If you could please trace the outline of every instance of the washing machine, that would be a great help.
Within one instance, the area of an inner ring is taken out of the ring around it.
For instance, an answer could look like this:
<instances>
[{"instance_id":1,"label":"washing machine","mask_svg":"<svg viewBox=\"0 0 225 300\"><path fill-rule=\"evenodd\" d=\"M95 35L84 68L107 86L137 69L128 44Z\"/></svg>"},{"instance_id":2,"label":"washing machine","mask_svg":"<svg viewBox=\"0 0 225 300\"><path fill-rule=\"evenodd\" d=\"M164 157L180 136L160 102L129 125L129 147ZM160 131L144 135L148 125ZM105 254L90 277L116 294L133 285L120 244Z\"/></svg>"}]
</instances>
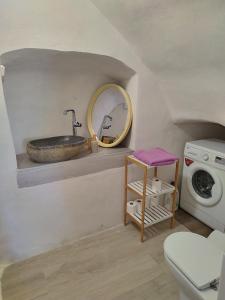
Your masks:
<instances>
[{"instance_id":1,"label":"washing machine","mask_svg":"<svg viewBox=\"0 0 225 300\"><path fill-rule=\"evenodd\" d=\"M225 141L210 139L207 140L199 140L186 143L184 153L184 161L182 182L180 203L180 207L212 228L225 232Z\"/></svg>"}]
</instances>

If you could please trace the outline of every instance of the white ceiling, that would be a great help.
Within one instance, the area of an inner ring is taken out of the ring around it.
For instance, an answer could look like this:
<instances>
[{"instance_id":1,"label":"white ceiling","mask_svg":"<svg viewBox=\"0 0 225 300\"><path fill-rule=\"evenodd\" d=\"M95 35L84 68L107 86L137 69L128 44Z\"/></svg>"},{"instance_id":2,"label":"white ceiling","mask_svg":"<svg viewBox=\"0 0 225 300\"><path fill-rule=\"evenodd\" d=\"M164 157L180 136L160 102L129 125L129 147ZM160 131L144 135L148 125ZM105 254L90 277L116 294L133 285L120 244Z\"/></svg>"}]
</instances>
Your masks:
<instances>
[{"instance_id":1,"label":"white ceiling","mask_svg":"<svg viewBox=\"0 0 225 300\"><path fill-rule=\"evenodd\" d=\"M137 52L146 64L155 72L162 72L170 70L176 72L187 70L194 68L219 67L225 63L225 0L121 0L91 0L95 5L135 48Z\"/></svg>"},{"instance_id":2,"label":"white ceiling","mask_svg":"<svg viewBox=\"0 0 225 300\"><path fill-rule=\"evenodd\" d=\"M94 4L107 18L113 25L127 40L151 71L157 75L159 81L167 103L171 117L174 122L183 122L202 121L218 123L225 126L225 38L225 0L91 0Z\"/></svg>"}]
</instances>

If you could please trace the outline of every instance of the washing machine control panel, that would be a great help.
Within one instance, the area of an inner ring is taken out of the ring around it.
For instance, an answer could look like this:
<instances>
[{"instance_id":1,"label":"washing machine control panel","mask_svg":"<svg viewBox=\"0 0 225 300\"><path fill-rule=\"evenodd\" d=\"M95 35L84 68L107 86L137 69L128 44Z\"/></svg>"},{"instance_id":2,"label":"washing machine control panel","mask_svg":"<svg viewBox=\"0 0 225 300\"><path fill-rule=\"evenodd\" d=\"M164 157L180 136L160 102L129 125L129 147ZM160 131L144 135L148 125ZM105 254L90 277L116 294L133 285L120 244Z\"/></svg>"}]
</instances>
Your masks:
<instances>
[{"instance_id":1,"label":"washing machine control panel","mask_svg":"<svg viewBox=\"0 0 225 300\"><path fill-rule=\"evenodd\" d=\"M202 158L204 161L208 161L209 159L209 154L205 153L202 155Z\"/></svg>"},{"instance_id":2,"label":"washing machine control panel","mask_svg":"<svg viewBox=\"0 0 225 300\"><path fill-rule=\"evenodd\" d=\"M190 159L199 160L197 161L207 162L211 160L210 158L210 154L207 152L203 150L199 149L189 146L188 145L185 149L185 156L189 157Z\"/></svg>"},{"instance_id":3,"label":"washing machine control panel","mask_svg":"<svg viewBox=\"0 0 225 300\"><path fill-rule=\"evenodd\" d=\"M225 165L225 158L217 156L215 158L215 163L222 165Z\"/></svg>"},{"instance_id":4,"label":"washing machine control panel","mask_svg":"<svg viewBox=\"0 0 225 300\"><path fill-rule=\"evenodd\" d=\"M224 169L225 167L225 154L223 155L218 155L219 153L208 152L207 150L198 148L193 146L189 144L187 144L185 148L184 155L185 157L194 161L198 161L204 163L204 162L210 164L210 165L214 165L220 168Z\"/></svg>"},{"instance_id":5,"label":"washing machine control panel","mask_svg":"<svg viewBox=\"0 0 225 300\"><path fill-rule=\"evenodd\" d=\"M194 148L187 145L185 148L185 153L184 151L185 156L187 156L191 158L198 158L200 154L199 150Z\"/></svg>"}]
</instances>

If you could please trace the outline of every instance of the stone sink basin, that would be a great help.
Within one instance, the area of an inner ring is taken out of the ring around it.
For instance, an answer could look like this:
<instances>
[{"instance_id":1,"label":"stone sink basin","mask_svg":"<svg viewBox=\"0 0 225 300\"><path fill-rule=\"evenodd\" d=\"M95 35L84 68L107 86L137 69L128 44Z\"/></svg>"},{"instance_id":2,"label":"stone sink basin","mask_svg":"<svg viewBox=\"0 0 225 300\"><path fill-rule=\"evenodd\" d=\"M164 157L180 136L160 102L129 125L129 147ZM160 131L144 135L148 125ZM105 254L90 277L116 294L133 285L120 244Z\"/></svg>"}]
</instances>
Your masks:
<instances>
[{"instance_id":1,"label":"stone sink basin","mask_svg":"<svg viewBox=\"0 0 225 300\"><path fill-rule=\"evenodd\" d=\"M55 137L45 138L41 139L33 140L27 143L27 153L30 159L35 162L44 163L58 162L62 161L69 160L85 151L87 148L87 141L85 137L79 136L57 136Z\"/></svg>"}]
</instances>

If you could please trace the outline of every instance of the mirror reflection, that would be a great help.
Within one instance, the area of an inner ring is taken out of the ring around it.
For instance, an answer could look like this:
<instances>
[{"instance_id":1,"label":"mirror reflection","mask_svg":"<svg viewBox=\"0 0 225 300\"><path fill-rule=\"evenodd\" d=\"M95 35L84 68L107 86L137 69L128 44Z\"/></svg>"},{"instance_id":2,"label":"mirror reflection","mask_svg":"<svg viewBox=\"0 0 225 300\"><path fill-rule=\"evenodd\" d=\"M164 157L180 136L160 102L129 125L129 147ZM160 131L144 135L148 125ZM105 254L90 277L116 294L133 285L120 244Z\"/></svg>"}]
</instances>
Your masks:
<instances>
[{"instance_id":1,"label":"mirror reflection","mask_svg":"<svg viewBox=\"0 0 225 300\"><path fill-rule=\"evenodd\" d=\"M125 128L128 115L128 107L126 101L123 94L118 90L112 87L103 91L98 97L93 109L92 119L93 123L93 129L99 141L105 144L109 144L114 143L118 139L119 139Z\"/></svg>"}]
</instances>

